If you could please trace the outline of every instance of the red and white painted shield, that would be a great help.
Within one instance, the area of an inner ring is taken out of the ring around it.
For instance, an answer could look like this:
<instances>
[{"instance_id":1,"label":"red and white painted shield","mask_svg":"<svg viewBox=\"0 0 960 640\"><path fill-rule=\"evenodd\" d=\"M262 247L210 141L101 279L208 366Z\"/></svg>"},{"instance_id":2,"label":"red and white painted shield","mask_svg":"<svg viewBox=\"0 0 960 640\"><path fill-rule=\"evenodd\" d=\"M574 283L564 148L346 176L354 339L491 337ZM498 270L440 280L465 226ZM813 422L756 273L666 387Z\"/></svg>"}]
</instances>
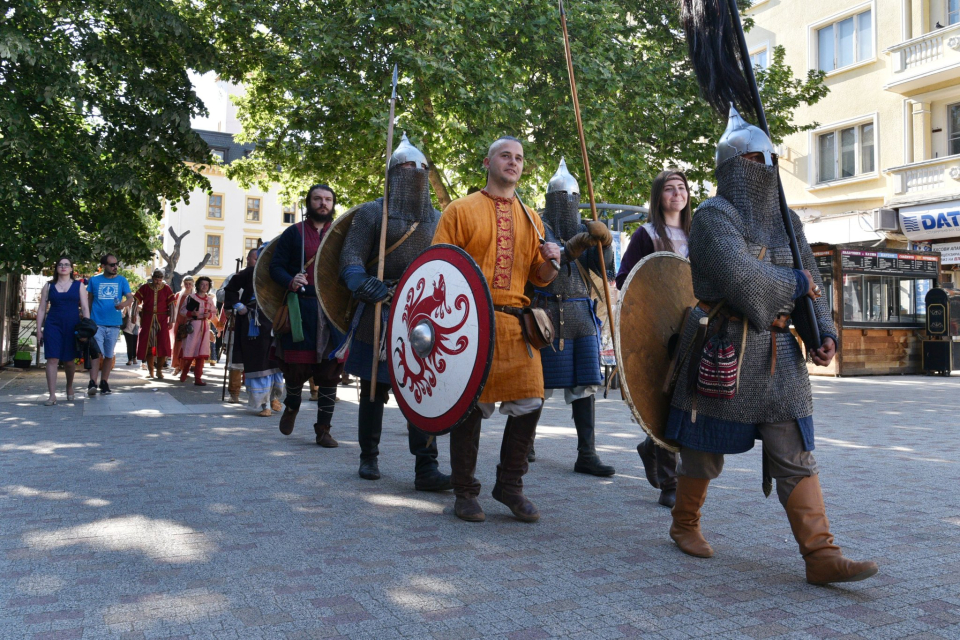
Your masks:
<instances>
[{"instance_id":1,"label":"red and white painted shield","mask_svg":"<svg viewBox=\"0 0 960 640\"><path fill-rule=\"evenodd\" d=\"M437 435L447 433L458 425L474 407L480 396L490 369L494 346L494 316L492 300L482 271L468 254L456 246L441 244L429 248L410 264L399 281L391 305L388 329L388 362L393 392L403 414L413 426L427 433Z\"/></svg>"}]
</instances>

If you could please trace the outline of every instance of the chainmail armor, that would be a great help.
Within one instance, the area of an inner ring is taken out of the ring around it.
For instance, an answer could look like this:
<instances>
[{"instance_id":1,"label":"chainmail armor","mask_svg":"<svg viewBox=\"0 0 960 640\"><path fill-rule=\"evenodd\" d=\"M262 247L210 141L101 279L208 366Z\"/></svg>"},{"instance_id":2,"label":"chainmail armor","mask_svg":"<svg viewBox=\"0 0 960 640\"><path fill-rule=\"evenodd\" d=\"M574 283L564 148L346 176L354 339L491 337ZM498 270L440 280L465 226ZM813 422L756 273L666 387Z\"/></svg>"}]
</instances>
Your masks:
<instances>
[{"instance_id":1,"label":"chainmail armor","mask_svg":"<svg viewBox=\"0 0 960 640\"><path fill-rule=\"evenodd\" d=\"M779 313L792 311L795 286L792 256L779 212L775 168L734 157L717 170L722 197L711 198L699 206L693 220L690 238L690 255L694 292L698 300L712 302L726 300L725 307L731 314L749 319L746 348L740 371L739 389L732 400L724 400L697 396L697 413L724 420L753 424L791 420L812 415L813 405L808 373L799 344L791 334L777 333L777 361L775 373L770 376L771 342L769 326ZM687 390L687 370L692 362L699 362L699 354L689 353L681 369L672 405L688 412L692 407L692 393ZM798 217L791 212L804 267L812 273L816 284L823 286L815 261ZM836 337L828 300L822 298L814 303L822 335ZM708 314L695 306L683 331L680 347L682 353L689 349L700 319ZM728 339L740 356L743 323L728 324ZM728 200L727 195L744 205L745 212ZM762 261L756 260L762 247L768 249Z\"/></svg>"},{"instance_id":2,"label":"chainmail armor","mask_svg":"<svg viewBox=\"0 0 960 640\"><path fill-rule=\"evenodd\" d=\"M545 226L551 229L555 238L555 243L558 239L560 245L584 229L579 212L580 195L576 193L567 194L564 190L546 193L546 205L541 217Z\"/></svg>"},{"instance_id":3,"label":"chainmail armor","mask_svg":"<svg viewBox=\"0 0 960 640\"><path fill-rule=\"evenodd\" d=\"M390 174L390 182L386 247L390 247L407 233L413 222L419 223L416 230L399 246L386 256L384 266L384 281L397 281L411 262L430 246L440 218L440 212L432 207L426 170L395 167ZM376 276L380 233L382 223L383 199L379 198L361 206L356 210L340 256L340 271L349 266L363 266L369 275ZM374 305L366 305L354 339L373 344Z\"/></svg>"}]
</instances>

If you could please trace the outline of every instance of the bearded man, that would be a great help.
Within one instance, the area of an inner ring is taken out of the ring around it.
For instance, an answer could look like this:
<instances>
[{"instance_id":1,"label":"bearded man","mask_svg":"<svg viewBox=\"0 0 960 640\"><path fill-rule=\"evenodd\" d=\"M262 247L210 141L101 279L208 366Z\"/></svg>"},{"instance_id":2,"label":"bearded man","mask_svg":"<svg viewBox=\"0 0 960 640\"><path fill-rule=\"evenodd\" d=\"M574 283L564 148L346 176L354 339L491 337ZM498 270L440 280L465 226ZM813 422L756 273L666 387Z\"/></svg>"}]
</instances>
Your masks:
<instances>
[{"instance_id":1,"label":"bearded man","mask_svg":"<svg viewBox=\"0 0 960 640\"><path fill-rule=\"evenodd\" d=\"M372 381L374 330L374 314L377 302L382 302L383 333L379 344L385 347L387 320L389 316L388 285L377 278L380 238L383 219L383 197L360 206L355 212L343 244L340 260L340 276L359 303L352 325L345 371L360 378L360 395L358 413L358 437L360 448L359 477L373 481L381 477L378 460L384 409L390 390L389 368L385 363L377 368L377 381ZM428 176L429 169L426 157L404 136L391 157L388 169L388 215L383 276L386 282L395 283L413 260L429 247L441 213L432 207ZM437 491L450 489L450 477L439 472L437 441L407 423L409 451L415 456L415 489L423 491ZM375 400L370 400L372 383L375 387Z\"/></svg>"},{"instance_id":2,"label":"bearded man","mask_svg":"<svg viewBox=\"0 0 960 640\"><path fill-rule=\"evenodd\" d=\"M690 312L678 351L689 355L682 362L665 435L680 444L677 491L670 536L685 554L708 558L714 553L698 526L709 483L721 474L725 454L743 453L753 447L756 439L762 439L764 459L805 562L807 582L815 585L866 579L878 572L875 562L853 562L842 555L830 532L814 457L813 402L807 367L799 345L788 328L797 301L806 296L813 298L823 343L811 353L814 364L827 367L836 352L837 333L827 301L820 299L822 282L798 216L791 214L804 269L795 269L788 235L780 215L776 158L773 144L762 130L746 123L731 106L727 128L716 149L717 196L702 203L693 218L689 247L694 292L699 303ZM710 374L725 335L740 360L728 383L723 375ZM804 314L795 314L793 322L801 332L809 321Z\"/></svg>"},{"instance_id":3,"label":"bearded man","mask_svg":"<svg viewBox=\"0 0 960 640\"><path fill-rule=\"evenodd\" d=\"M521 308L530 303L523 290L528 281L539 288L549 285L558 273L549 260L560 260L560 248L554 243L540 243L544 226L537 215L521 205L515 195L515 188L522 174L524 158L522 145L518 139L506 135L493 142L483 163L488 172L485 189L452 202L443 212L433 242L451 244L462 248L475 260L487 280L496 313L494 352L488 378L477 406L450 435L452 482L456 496L454 510L457 517L467 521L484 521L485 515L477 498L481 487L475 476L482 419L490 417L500 401L500 413L508 416L504 432L492 497L510 508L515 517L527 523L539 520L539 510L522 492L522 478L528 469L527 455L533 444L537 423L542 409L544 390L539 350L529 350L522 333L519 316Z\"/></svg>"},{"instance_id":4,"label":"bearded man","mask_svg":"<svg viewBox=\"0 0 960 640\"><path fill-rule=\"evenodd\" d=\"M163 370L166 364L166 358L171 355L170 334L169 322L175 302L175 295L170 286L165 283L163 270L155 268L150 282L143 284L133 296L141 306L140 316L141 326L138 338L137 358L147 363L149 378L164 379Z\"/></svg>"},{"instance_id":5,"label":"bearded man","mask_svg":"<svg viewBox=\"0 0 960 640\"><path fill-rule=\"evenodd\" d=\"M556 332L553 349L545 349L541 355L546 399L550 397L555 389L563 389L565 404L570 405L578 439L575 472L604 477L613 476L616 469L601 462L595 447L595 394L603 381L600 369L600 327L591 293L592 282L588 273L592 271L604 278L597 242L604 247L604 264L613 264L612 235L606 225L598 221L582 222L579 212L580 193L578 184L562 159L559 168L548 184L545 209L542 216L548 238L563 247L560 274L549 286L533 289L533 305L543 307L550 316Z\"/></svg>"},{"instance_id":6,"label":"bearded man","mask_svg":"<svg viewBox=\"0 0 960 640\"><path fill-rule=\"evenodd\" d=\"M280 400L283 394L283 377L277 362L270 357L272 322L260 309L257 303L254 287L254 269L260 252L266 245L258 249L251 249L247 256L247 266L232 276L224 289L225 293L224 307L234 312L233 345L230 361L228 389L232 402L239 402L241 379L245 380L250 406L259 411L258 416L269 417L275 411L283 410Z\"/></svg>"},{"instance_id":7,"label":"bearded man","mask_svg":"<svg viewBox=\"0 0 960 640\"><path fill-rule=\"evenodd\" d=\"M336 391L344 366L331 356L338 341L330 324L321 309L315 288L313 262L321 241L331 224L336 203L336 195L329 186L320 184L310 188L306 197L307 220L288 227L276 241L278 243L270 264L270 277L285 290L295 294L294 298L287 296L288 301L296 304L296 308L291 309L291 330L275 337L273 345L275 357L283 374L286 394L279 429L283 435L291 435L300 407L303 386L312 376L318 385L318 406L316 422L314 426L317 445L328 448L337 447L339 443L329 434L336 400ZM298 319L302 332L296 325Z\"/></svg>"}]
</instances>

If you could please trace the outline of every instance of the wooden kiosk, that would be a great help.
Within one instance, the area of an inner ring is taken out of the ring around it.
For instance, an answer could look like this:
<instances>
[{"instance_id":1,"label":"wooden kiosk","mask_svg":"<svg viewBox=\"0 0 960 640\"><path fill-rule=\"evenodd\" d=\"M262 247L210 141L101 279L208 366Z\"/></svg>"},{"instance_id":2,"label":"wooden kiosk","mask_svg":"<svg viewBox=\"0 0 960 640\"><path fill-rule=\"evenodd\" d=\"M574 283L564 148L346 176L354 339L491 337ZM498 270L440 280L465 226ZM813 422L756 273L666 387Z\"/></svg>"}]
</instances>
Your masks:
<instances>
[{"instance_id":1,"label":"wooden kiosk","mask_svg":"<svg viewBox=\"0 0 960 640\"><path fill-rule=\"evenodd\" d=\"M892 249L866 250L861 248L819 244L811 246L825 287L824 295L832 302L833 317L840 335L838 354L828 368L808 364L810 375L856 376L860 375L921 374L921 350L926 317L925 295L935 284L940 274L940 254L930 252L905 252Z\"/></svg>"}]
</instances>

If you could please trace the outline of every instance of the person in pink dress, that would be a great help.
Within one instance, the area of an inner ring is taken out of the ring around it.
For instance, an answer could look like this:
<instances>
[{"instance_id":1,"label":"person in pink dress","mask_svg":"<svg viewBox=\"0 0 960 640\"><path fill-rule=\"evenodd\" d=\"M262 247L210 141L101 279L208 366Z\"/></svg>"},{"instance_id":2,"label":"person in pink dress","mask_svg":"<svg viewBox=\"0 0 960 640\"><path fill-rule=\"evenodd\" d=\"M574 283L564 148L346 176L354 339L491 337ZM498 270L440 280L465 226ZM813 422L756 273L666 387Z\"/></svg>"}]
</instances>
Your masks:
<instances>
[{"instance_id":1,"label":"person in pink dress","mask_svg":"<svg viewBox=\"0 0 960 640\"><path fill-rule=\"evenodd\" d=\"M180 381L185 382L189 372L192 361L194 365L195 386L206 386L202 379L204 361L210 356L210 321L216 313L216 303L212 296L208 295L212 285L212 280L204 275L196 279L196 293L190 294L180 310L180 316L190 322L192 330L183 341L180 355L181 363Z\"/></svg>"}]
</instances>

